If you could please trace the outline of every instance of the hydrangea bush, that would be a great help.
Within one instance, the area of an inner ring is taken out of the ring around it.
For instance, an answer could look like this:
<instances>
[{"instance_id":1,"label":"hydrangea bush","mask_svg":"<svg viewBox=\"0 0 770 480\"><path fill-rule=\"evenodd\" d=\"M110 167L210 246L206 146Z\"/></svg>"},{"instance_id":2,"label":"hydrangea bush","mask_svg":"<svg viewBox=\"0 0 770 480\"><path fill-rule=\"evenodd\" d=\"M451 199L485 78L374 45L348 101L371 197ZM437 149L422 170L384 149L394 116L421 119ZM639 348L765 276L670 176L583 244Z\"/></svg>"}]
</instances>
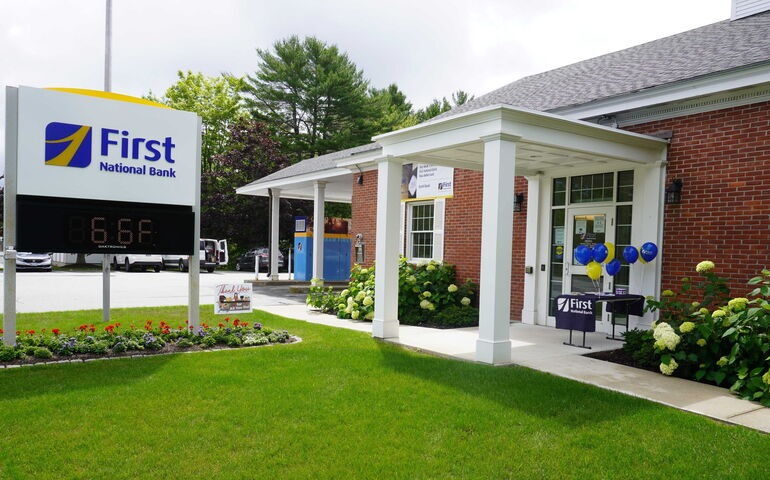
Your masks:
<instances>
[{"instance_id":1,"label":"hydrangea bush","mask_svg":"<svg viewBox=\"0 0 770 480\"><path fill-rule=\"evenodd\" d=\"M687 278L682 280L681 292L664 291L660 300L648 299L648 310L660 312L660 319L649 332L632 331L628 338L633 340L623 348L629 353L652 355L651 359L641 359L641 364L658 363L661 373L727 386L741 397L770 406L770 270L762 270L761 274L748 282L755 287L746 297L731 298L725 280L713 273L714 262L706 261L698 264L695 271L702 276L702 281L695 283ZM683 298L692 299L695 292L701 295L699 301L687 301ZM642 342L651 342L652 350Z\"/></svg>"},{"instance_id":2,"label":"hydrangea bush","mask_svg":"<svg viewBox=\"0 0 770 480\"><path fill-rule=\"evenodd\" d=\"M457 286L454 265L433 261L419 265L411 264L402 256L399 265L399 319L401 323L412 325L429 325L441 327L456 327L478 325L478 310L475 306L477 285L469 280ZM322 311L335 314L340 318L359 320L372 320L374 316L374 294L375 266L367 268L356 264L352 269L348 287L336 295L332 289L316 282L312 284L307 299L307 304Z\"/></svg>"},{"instance_id":3,"label":"hydrangea bush","mask_svg":"<svg viewBox=\"0 0 770 480\"><path fill-rule=\"evenodd\" d=\"M292 337L285 331L275 331L265 328L259 323L243 322L236 318L231 322L228 317L214 327L202 322L200 331L194 332L187 324L174 327L163 321L156 325L149 319L141 326L131 325L125 326L120 323L112 323L103 327L98 327L92 324L83 324L71 331L63 331L57 328L39 331L29 330L17 332L17 343L16 347L0 346L0 363L18 362L82 356L118 355L128 353L146 353L185 350L191 348L210 348L218 346L236 347L289 342Z\"/></svg>"}]
</instances>

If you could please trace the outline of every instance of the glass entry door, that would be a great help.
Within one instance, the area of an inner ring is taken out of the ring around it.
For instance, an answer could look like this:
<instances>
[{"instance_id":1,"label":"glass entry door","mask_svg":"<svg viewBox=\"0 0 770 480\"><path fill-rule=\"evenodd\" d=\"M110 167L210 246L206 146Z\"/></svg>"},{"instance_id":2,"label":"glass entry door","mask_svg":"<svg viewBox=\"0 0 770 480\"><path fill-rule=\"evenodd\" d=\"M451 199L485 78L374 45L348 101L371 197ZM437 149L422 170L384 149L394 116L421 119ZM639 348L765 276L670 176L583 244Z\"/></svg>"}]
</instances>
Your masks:
<instances>
[{"instance_id":1,"label":"glass entry door","mask_svg":"<svg viewBox=\"0 0 770 480\"><path fill-rule=\"evenodd\" d=\"M615 243L615 208L609 207L588 207L568 208L566 218L564 275L563 282L563 293L592 292L612 292L612 278L604 273L597 282L593 281L586 275L586 266L579 264L574 258L574 249L581 244L591 247L596 244L610 242ZM597 331L609 332L611 328L611 314L604 312L605 303L598 303L596 309Z\"/></svg>"}]
</instances>

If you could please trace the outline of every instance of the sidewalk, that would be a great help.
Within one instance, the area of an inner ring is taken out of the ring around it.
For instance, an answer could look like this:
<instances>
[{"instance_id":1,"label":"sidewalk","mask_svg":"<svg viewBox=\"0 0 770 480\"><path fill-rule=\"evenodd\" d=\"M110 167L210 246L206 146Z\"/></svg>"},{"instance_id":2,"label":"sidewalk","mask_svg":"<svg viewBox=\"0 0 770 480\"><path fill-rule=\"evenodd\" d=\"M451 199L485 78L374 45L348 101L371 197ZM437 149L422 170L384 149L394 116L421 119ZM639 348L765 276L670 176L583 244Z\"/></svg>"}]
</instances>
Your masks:
<instances>
[{"instance_id":1,"label":"sidewalk","mask_svg":"<svg viewBox=\"0 0 770 480\"><path fill-rule=\"evenodd\" d=\"M742 400L734 396L726 389L683 379L664 376L656 373L586 357L587 350L563 345L569 332L553 328L515 323L511 325L512 353L512 363L566 378L645 399L728 423L749 427L770 434L770 410L756 403ZM389 340L394 343L436 355L468 361L475 361L475 345L478 334L478 328L470 328L443 330L412 326L401 326L398 339ZM333 316L308 310L305 305L282 305L260 308L270 313L313 323L371 333L371 323L340 319ZM587 334L586 342L594 352L619 348L620 342L606 339L603 333Z\"/></svg>"}]
</instances>

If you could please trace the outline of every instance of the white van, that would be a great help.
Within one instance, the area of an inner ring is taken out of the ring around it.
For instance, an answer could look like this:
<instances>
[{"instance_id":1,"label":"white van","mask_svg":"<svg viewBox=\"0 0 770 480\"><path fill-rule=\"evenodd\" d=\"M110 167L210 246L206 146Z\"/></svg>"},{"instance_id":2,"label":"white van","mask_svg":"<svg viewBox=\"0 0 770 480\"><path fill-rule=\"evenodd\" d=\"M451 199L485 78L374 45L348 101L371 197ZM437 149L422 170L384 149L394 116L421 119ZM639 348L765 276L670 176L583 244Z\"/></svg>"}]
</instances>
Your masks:
<instances>
[{"instance_id":1,"label":"white van","mask_svg":"<svg viewBox=\"0 0 770 480\"><path fill-rule=\"evenodd\" d=\"M125 255L114 255L112 263L112 267L114 270L118 270L122 267L128 272L135 270L144 270L151 268L156 272L160 272L162 267L162 259L161 255L137 254L127 254Z\"/></svg>"},{"instance_id":2,"label":"white van","mask_svg":"<svg viewBox=\"0 0 770 480\"><path fill-rule=\"evenodd\" d=\"M199 254L200 268L210 273L214 271L217 266L224 266L228 264L229 258L226 240L201 239ZM162 259L163 269L175 268L181 271L187 271L189 267L188 255L163 255Z\"/></svg>"}]
</instances>

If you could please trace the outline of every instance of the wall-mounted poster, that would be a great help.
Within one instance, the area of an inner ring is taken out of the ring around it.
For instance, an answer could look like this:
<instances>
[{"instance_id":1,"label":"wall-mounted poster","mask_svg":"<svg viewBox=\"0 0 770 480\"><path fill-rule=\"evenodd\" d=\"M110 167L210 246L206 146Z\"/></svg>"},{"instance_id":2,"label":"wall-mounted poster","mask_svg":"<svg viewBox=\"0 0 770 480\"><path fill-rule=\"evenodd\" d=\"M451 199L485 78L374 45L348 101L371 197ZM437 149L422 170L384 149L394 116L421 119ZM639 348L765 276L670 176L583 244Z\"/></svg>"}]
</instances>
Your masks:
<instances>
[{"instance_id":1,"label":"wall-mounted poster","mask_svg":"<svg viewBox=\"0 0 770 480\"><path fill-rule=\"evenodd\" d=\"M242 284L220 284L215 287L215 305L214 303L215 314L223 314L248 313L252 311L252 285L246 283Z\"/></svg>"},{"instance_id":2,"label":"wall-mounted poster","mask_svg":"<svg viewBox=\"0 0 770 480\"><path fill-rule=\"evenodd\" d=\"M438 166L426 164L405 164L402 168L401 197L404 200L441 197L449 197L453 195L453 191L454 169L450 167Z\"/></svg>"}]
</instances>

